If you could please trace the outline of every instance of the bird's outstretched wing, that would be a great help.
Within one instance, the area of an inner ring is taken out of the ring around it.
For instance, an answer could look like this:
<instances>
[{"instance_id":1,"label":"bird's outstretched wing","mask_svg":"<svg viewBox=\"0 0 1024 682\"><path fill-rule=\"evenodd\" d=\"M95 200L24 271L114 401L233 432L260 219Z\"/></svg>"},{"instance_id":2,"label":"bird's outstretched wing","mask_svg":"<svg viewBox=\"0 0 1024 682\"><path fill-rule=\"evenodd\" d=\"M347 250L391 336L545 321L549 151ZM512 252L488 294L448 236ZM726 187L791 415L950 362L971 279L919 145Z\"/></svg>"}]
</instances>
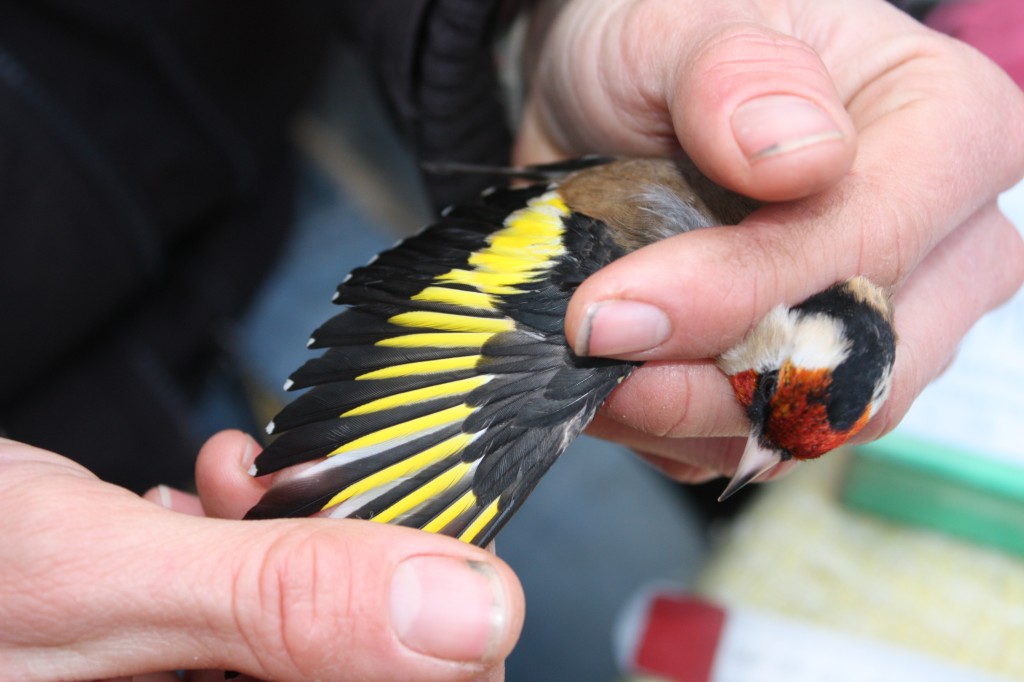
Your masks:
<instances>
[{"instance_id":1,"label":"bird's outstretched wing","mask_svg":"<svg viewBox=\"0 0 1024 682\"><path fill-rule=\"evenodd\" d=\"M249 518L321 514L401 524L455 536L480 546L489 542L555 460L592 417L609 392L633 369L629 363L576 357L566 343L562 326L569 297L584 278L621 254L602 222L571 212L558 193L544 186L493 191L474 205L450 210L439 223L404 241L353 273L339 286L335 301L350 307L315 331L310 346L328 350L292 374L290 388L313 388L285 408L270 426L279 435L255 461L257 476L312 461L295 475L281 477L249 513Z\"/></svg>"}]
</instances>

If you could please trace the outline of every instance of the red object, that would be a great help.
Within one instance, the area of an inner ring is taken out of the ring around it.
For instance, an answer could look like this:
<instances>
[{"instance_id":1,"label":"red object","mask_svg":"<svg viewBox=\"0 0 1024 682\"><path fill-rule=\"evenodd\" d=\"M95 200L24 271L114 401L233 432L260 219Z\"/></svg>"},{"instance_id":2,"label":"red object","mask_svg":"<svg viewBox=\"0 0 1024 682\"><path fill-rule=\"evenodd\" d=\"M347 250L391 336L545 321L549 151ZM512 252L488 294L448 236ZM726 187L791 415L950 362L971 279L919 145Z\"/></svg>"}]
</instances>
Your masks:
<instances>
[{"instance_id":1,"label":"red object","mask_svg":"<svg viewBox=\"0 0 1024 682\"><path fill-rule=\"evenodd\" d=\"M932 28L972 45L1002 67L1020 86L1024 88L1024 2L1020 0L964 0L960 2L951 2L940 5L927 16L925 23Z\"/></svg>"},{"instance_id":2,"label":"red object","mask_svg":"<svg viewBox=\"0 0 1024 682\"><path fill-rule=\"evenodd\" d=\"M726 615L724 610L707 602L683 595L660 594L653 598L648 612L646 625L636 653L634 664L637 671L656 675L680 682L709 682L719 640L725 623Z\"/></svg>"}]
</instances>

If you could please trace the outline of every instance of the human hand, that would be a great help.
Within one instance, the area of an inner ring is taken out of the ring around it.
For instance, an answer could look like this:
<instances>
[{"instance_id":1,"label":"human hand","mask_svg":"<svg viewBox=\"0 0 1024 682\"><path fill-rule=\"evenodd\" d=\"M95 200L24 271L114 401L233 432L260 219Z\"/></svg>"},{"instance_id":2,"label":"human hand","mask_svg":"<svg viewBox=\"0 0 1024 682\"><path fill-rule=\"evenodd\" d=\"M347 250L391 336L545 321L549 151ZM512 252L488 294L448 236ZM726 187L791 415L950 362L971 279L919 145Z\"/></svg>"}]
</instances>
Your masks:
<instances>
[{"instance_id":1,"label":"human hand","mask_svg":"<svg viewBox=\"0 0 1024 682\"><path fill-rule=\"evenodd\" d=\"M567 2L543 39L516 149L518 163L540 163L590 152L666 156L682 148L708 176L733 190L774 203L756 212L740 226L686 233L631 254L586 280L572 300L567 317L567 337L573 343L591 305L609 301L593 319L589 343L595 354L648 361L610 397L590 432L629 445L679 480L698 481L734 471L748 427L725 379L710 360L737 342L774 304L797 301L859 272L894 291L898 340L893 396L857 440L873 439L896 425L919 392L949 364L960 340L979 317L1009 297L1024 281L1024 246L1018 234L996 207L996 195L1024 176L1024 104L1024 95L1001 70L968 46L927 29L881 0L779 3L757 0L709 3L698 0L575 0Z\"/></svg>"},{"instance_id":2,"label":"human hand","mask_svg":"<svg viewBox=\"0 0 1024 682\"><path fill-rule=\"evenodd\" d=\"M0 659L6 678L22 680L79 680L178 669L235 669L262 679L454 680L501 679L500 661L510 652L522 623L523 595L511 570L489 553L448 538L381 524L314 519L241 522L225 520L240 517L263 486L244 474L256 453L250 438L237 432L224 432L204 445L196 472L204 500L166 489L147 493L148 500L102 481L66 458L7 440L0 440L0 523L4 540L0 553ZM192 679L213 679L218 675L197 673Z\"/></svg>"}]
</instances>

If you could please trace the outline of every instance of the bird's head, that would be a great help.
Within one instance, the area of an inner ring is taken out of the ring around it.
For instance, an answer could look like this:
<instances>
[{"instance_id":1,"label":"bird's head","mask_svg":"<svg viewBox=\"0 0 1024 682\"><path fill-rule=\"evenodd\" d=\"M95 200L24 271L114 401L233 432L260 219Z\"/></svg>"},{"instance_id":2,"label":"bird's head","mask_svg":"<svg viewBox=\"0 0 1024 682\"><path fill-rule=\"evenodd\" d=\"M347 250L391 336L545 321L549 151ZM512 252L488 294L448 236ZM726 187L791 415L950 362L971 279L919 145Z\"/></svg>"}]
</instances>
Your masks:
<instances>
[{"instance_id":1,"label":"bird's head","mask_svg":"<svg viewBox=\"0 0 1024 682\"><path fill-rule=\"evenodd\" d=\"M896 338L892 327L892 307L887 294L864 277L857 277L829 288L794 307L775 307L742 342L719 357L719 366L729 378L737 398L752 423L748 443L735 474L720 499L725 498L784 461L814 459L843 444L869 421L890 394Z\"/></svg>"}]
</instances>

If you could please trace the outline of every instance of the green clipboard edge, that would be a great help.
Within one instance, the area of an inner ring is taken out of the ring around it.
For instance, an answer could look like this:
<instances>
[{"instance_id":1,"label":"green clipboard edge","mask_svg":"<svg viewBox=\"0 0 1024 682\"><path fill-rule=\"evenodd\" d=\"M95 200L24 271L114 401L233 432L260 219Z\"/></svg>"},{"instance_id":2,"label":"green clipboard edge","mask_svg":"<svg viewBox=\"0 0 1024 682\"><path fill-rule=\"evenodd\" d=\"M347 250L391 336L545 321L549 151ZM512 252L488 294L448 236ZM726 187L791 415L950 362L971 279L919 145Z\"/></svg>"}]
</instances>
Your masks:
<instances>
[{"instance_id":1,"label":"green clipboard edge","mask_svg":"<svg viewBox=\"0 0 1024 682\"><path fill-rule=\"evenodd\" d=\"M1024 556L1024 466L984 456L897 432L893 432L880 440L855 448L842 489L841 498L850 507L899 521L934 529Z\"/></svg>"}]
</instances>

